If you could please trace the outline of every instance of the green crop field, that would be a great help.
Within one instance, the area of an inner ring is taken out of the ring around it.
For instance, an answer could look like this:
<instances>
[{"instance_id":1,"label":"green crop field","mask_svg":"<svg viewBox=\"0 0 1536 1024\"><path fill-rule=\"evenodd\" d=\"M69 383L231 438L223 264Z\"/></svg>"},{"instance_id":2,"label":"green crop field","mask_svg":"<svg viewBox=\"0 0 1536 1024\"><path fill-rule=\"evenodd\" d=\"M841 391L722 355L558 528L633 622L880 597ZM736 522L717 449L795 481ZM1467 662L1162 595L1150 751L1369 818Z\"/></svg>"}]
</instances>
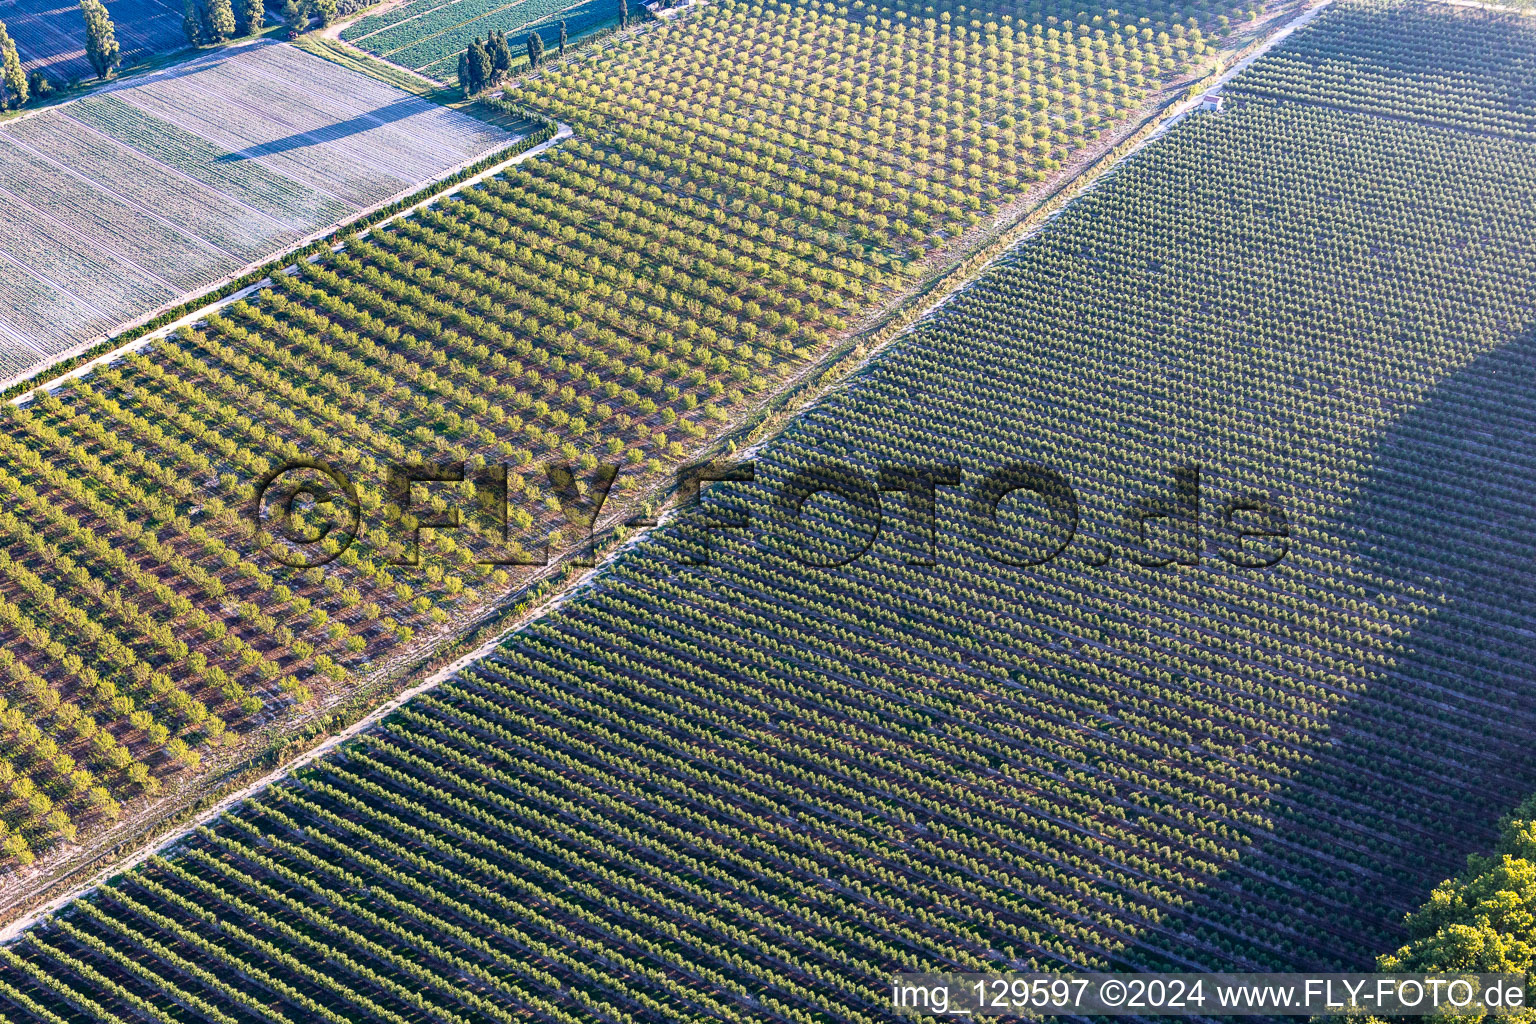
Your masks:
<instances>
[{"instance_id":1,"label":"green crop field","mask_svg":"<svg viewBox=\"0 0 1536 1024\"><path fill-rule=\"evenodd\" d=\"M1190 114L754 455L754 480L723 483L612 559L589 586L375 728L0 947L0 1013L15 1021L600 1021L875 1022L889 1019L891 970L1362 969L1376 962L1436 967L1433 930L1464 917L1519 971L1530 805L1499 835L1500 819L1536 788L1536 683L1529 671L1536 464L1536 148L1514 126L1533 112L1522 93L1487 90L1419 119L1398 103L1432 73L1418 39L1530 38L1528 21L1392 5L1414 28L1401 36L1373 3L1341 3L1231 84L1222 113ZM371 381L356 406L429 384L492 395L459 354L415 373L390 361L474 344L433 296L475 287L556 235L517 232L515 216L565 217L563 259L602 221L566 175L584 174L645 206L613 218L633 231L671 195L710 205L733 180L732 239L806 239L828 252L784 273L821 329L767 327L725 366L773 380L854 305L810 270L830 264L861 299L923 250L909 209L878 223L873 199L987 209L987 178L899 145L856 164L811 162L874 149L819 140L820 115L757 88L727 91L728 113L771 108L786 127L712 145L742 123L644 99L667 72L620 53L608 65L539 80L528 102L591 118L591 140L332 259L102 383L18 416L11 445L78 423L87 403L151 401L153 379L186 398L253 374L305 417L347 397L340 373ZM761 23L734 10L695 21L684 61L709 62L714 30L739 30L738 54L835 53L814 10L782 8ZM986 490L989 476L1031 464L1057 473L1074 491L1074 530L1059 491L1036 503ZM1198 529L1136 529L1152 495L1180 514L1172 480L1196 466ZM377 295L408 297L437 348L387 338ZM277 368L302 356L336 366L335 398L284 386ZM828 207L787 188L811 172L870 195ZM1433 74L1487 74L1476 44L1435 50ZM1333 107L1305 69L1354 66L1349 101ZM1284 513L1285 535L1237 537L1260 501ZM1509 860L1478 860L1405 927L1402 918L1477 850ZM880 190L884 166L920 168L929 190ZM938 478L931 507L910 479L899 496L891 469ZM149 406L117 424L167 424L183 413ZM796 504L806 479L840 489ZM1499 892L1501 915L1478 917L1477 899ZM371 445L411 436L405 415ZM548 262L518 281L556 281Z\"/></svg>"},{"instance_id":2,"label":"green crop field","mask_svg":"<svg viewBox=\"0 0 1536 1024\"><path fill-rule=\"evenodd\" d=\"M540 31L551 46L557 42L559 22L566 22L569 43L573 44L601 30L619 25L620 18L617 0L435 0L417 0L364 18L342 30L343 40L391 62L445 81L454 81L458 57L473 39L486 37L490 32L505 32L519 43L531 32ZM519 66L526 67L525 55Z\"/></svg>"}]
</instances>

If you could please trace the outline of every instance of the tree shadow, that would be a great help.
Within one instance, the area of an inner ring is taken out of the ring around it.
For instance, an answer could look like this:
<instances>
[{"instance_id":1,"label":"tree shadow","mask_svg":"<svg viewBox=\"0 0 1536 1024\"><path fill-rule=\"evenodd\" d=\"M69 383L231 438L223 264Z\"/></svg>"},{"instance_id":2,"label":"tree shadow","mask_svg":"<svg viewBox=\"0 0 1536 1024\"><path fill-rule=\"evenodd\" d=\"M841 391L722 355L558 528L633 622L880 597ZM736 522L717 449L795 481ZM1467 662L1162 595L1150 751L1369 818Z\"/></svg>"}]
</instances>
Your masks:
<instances>
[{"instance_id":1,"label":"tree shadow","mask_svg":"<svg viewBox=\"0 0 1536 1024\"><path fill-rule=\"evenodd\" d=\"M1434 885L1462 869L1467 854L1490 848L1500 819L1536 787L1536 488L1536 337L1528 337L1481 357L1445 381L1378 439L1360 496L1346 516L1344 536L1355 538L1366 570L1376 579L1367 596L1390 604L1394 582L1444 596L1427 615L1414 615L1394 665L1369 677L1366 693L1340 707L1324 740L1328 755L1296 774L1283 793L1290 808L1190 905L1164 923L1222 954L1200 953L1212 969L1331 970L1365 968L1403 942L1402 916L1425 900ZM1162 966L1160 955L1146 947L1126 951L1128 961ZM1408 602L1399 600L1394 611L1410 615Z\"/></svg>"},{"instance_id":2,"label":"tree shadow","mask_svg":"<svg viewBox=\"0 0 1536 1024\"><path fill-rule=\"evenodd\" d=\"M102 90L103 94L132 91L161 83L179 80L214 70L230 59L227 55L217 54L194 58L182 64L156 71L141 77L131 78Z\"/></svg>"},{"instance_id":3,"label":"tree shadow","mask_svg":"<svg viewBox=\"0 0 1536 1024\"><path fill-rule=\"evenodd\" d=\"M332 142L375 129L387 124L405 120L422 113L425 103L414 97L400 99L371 111L315 129L254 145L220 156L216 162L226 163L278 154Z\"/></svg>"}]
</instances>

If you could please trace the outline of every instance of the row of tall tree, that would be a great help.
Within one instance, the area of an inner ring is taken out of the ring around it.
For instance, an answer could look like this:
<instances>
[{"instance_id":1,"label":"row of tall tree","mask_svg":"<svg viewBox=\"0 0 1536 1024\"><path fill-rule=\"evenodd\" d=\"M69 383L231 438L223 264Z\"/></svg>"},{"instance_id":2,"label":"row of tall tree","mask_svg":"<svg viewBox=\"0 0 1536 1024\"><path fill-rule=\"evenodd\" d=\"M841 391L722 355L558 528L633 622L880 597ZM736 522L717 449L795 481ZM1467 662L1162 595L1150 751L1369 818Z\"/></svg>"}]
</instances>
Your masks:
<instances>
[{"instance_id":1,"label":"row of tall tree","mask_svg":"<svg viewBox=\"0 0 1536 1024\"><path fill-rule=\"evenodd\" d=\"M265 17L264 0L184 0L183 28L189 42L195 45L220 44L238 35L254 34L263 28ZM286 0L282 9L283 18L289 27L290 39L306 31L318 20L321 27L331 25L339 15L338 0Z\"/></svg>"},{"instance_id":2,"label":"row of tall tree","mask_svg":"<svg viewBox=\"0 0 1536 1024\"><path fill-rule=\"evenodd\" d=\"M486 40L475 39L461 55L459 62L459 82L466 96L472 96L502 81L510 72L512 57L505 31L488 33ZM544 59L545 43L540 33L536 30L528 34L525 45L530 68L538 68ZM558 26L558 56L564 58L568 43L567 24L563 19ZM629 17L627 0L618 0L618 11L621 30L627 28Z\"/></svg>"},{"instance_id":3,"label":"row of tall tree","mask_svg":"<svg viewBox=\"0 0 1536 1024\"><path fill-rule=\"evenodd\" d=\"M459 80L466 96L474 95L503 80L510 71L513 57L505 32L492 31L484 41L475 38L459 58Z\"/></svg>"},{"instance_id":4,"label":"row of tall tree","mask_svg":"<svg viewBox=\"0 0 1536 1024\"><path fill-rule=\"evenodd\" d=\"M183 0L183 29L189 45L221 44L235 37L259 32L265 24L264 0ZM512 52L505 32L490 32L484 41L475 39L460 57L459 80L467 95L473 95L504 80L511 70ZM101 0L80 0L87 36L86 54L99 79L105 79L119 66L121 58L113 23ZM4 22L0 20L0 110L22 106L35 94L50 88L39 71L28 77ZM338 15L338 0L285 0L283 16L292 37L308 29L317 17L322 26L330 26ZM530 67L537 68L542 62L546 44L536 30L527 37L526 46ZM566 21L559 22L558 54L564 57L568 40ZM618 0L621 27L628 27L628 0Z\"/></svg>"},{"instance_id":5,"label":"row of tall tree","mask_svg":"<svg viewBox=\"0 0 1536 1024\"><path fill-rule=\"evenodd\" d=\"M265 15L263 0L239 0L238 8L229 0L183 0L183 29L188 42L193 45L221 44L238 35L254 34L264 27Z\"/></svg>"}]
</instances>

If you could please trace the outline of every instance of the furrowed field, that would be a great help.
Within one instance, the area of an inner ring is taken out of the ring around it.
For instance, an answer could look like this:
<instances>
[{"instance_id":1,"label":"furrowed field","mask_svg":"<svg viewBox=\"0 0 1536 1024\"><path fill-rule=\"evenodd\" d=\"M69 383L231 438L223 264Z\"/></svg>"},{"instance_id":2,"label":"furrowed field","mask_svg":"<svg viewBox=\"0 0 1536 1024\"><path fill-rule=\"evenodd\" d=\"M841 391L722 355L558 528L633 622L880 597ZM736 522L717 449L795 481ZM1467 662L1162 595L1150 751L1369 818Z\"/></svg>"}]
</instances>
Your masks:
<instances>
[{"instance_id":1,"label":"furrowed field","mask_svg":"<svg viewBox=\"0 0 1536 1024\"><path fill-rule=\"evenodd\" d=\"M598 462L622 466L608 510L670 478L669 469L805 367L842 329L912 281L916 262L1014 199L1139 105L1157 75L1168 76L1205 46L1197 29L1174 25L1167 38L1107 19L1086 28L951 24L936 17L894 29L817 7L723 5L618 46L597 61L542 76L516 94L525 104L577 123L577 136L493 179L366 235L108 368L6 411L0 438L0 485L11 506L1 592L9 682L3 694L17 722L3 751L17 794L0 811L14 858L145 805L168 775L182 784L212 744L344 695L358 678L377 677L458 633L531 574L483 560L561 555L576 541L545 466L567 462L589 500ZM279 565L252 536L250 502L264 476L300 459L322 459L356 483L364 523L359 539L325 569ZM434 493L429 508L474 498L473 478L489 464L508 464L510 548L493 519L466 515L464 530L435 537L422 566L402 565L406 531L392 526L387 467L418 461L464 462L469 480ZM840 73L826 69L829 46L848 51ZM890 130L889 150L867 142Z\"/></svg>"},{"instance_id":2,"label":"furrowed field","mask_svg":"<svg viewBox=\"0 0 1536 1024\"><path fill-rule=\"evenodd\" d=\"M216 52L0 127L0 267L0 370L9 376L214 282L353 214L410 190L413 185L515 141L515 135L348 71L285 44L257 43Z\"/></svg>"},{"instance_id":3,"label":"furrowed field","mask_svg":"<svg viewBox=\"0 0 1536 1024\"><path fill-rule=\"evenodd\" d=\"M1326 107L1298 75L1300 101L1233 90L1226 113L1193 117L1141 153L956 301L758 453L755 482L713 485L702 503L621 554L589 589L360 739L1 949L4 1014L24 1021L837 1021L885 1021L892 969L1047 967L1361 968L1400 939L1400 917L1473 848L1491 849L1497 820L1536 786L1528 745L1536 720L1527 649L1536 603L1531 583L1536 357L1536 148L1519 139ZM1199 565L1144 567L1131 558L1124 516L1186 464L1200 466L1205 537ZM1015 568L1055 539L1031 505L1007 498L1001 534L972 521L983 475L1031 459L1068 477L1080 502L1078 534L1055 561ZM1264 493L1289 516L1288 550L1270 569L1235 569L1220 553L1220 503L1249 491ZM931 566L908 498L875 494L878 467L952 465L961 483L940 487ZM796 528L778 510L788 476L801 471L865 481L859 501L814 500ZM1360 47L1393 45L1364 18ZM1469 24L1442 12L1447 34Z\"/></svg>"}]
</instances>

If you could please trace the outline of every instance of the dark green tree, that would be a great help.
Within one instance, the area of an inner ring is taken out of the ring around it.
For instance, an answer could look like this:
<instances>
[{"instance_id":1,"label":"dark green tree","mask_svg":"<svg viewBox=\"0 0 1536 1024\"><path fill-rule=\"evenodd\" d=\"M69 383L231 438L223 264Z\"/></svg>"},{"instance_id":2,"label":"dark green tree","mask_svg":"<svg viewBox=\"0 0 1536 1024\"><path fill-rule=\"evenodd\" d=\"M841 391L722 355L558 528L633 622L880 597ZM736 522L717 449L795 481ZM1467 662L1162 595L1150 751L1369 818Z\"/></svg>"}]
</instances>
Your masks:
<instances>
[{"instance_id":1,"label":"dark green tree","mask_svg":"<svg viewBox=\"0 0 1536 1024\"><path fill-rule=\"evenodd\" d=\"M466 99L473 94L472 84L470 79L468 51L460 52L458 66L458 81Z\"/></svg>"},{"instance_id":2,"label":"dark green tree","mask_svg":"<svg viewBox=\"0 0 1536 1024\"><path fill-rule=\"evenodd\" d=\"M509 74L512 66L512 54L505 32L494 33L493 39L488 43L488 49L492 58L493 68L493 79L499 80Z\"/></svg>"},{"instance_id":3,"label":"dark green tree","mask_svg":"<svg viewBox=\"0 0 1536 1024\"><path fill-rule=\"evenodd\" d=\"M476 38L470 45L468 51L469 78L471 85L471 93L476 94L483 90L488 85L493 65L490 57L483 43Z\"/></svg>"},{"instance_id":4,"label":"dark green tree","mask_svg":"<svg viewBox=\"0 0 1536 1024\"><path fill-rule=\"evenodd\" d=\"M104 79L116 69L121 59L119 45L115 38L115 28L101 0L80 0L80 5L84 18L86 30L86 51L88 59L99 79Z\"/></svg>"},{"instance_id":5,"label":"dark green tree","mask_svg":"<svg viewBox=\"0 0 1536 1024\"><path fill-rule=\"evenodd\" d=\"M339 10L337 0L314 0L314 9L320 20L321 26L330 26L338 16Z\"/></svg>"},{"instance_id":6,"label":"dark green tree","mask_svg":"<svg viewBox=\"0 0 1536 1024\"><path fill-rule=\"evenodd\" d=\"M1464 873L1439 885L1420 909L1408 916L1405 922L1410 941L1395 953L1379 959L1379 970L1390 972L1465 972L1521 974L1536 983L1536 933L1530 924L1536 916L1536 796L1522 804L1504 825L1503 835L1492 856L1469 856Z\"/></svg>"},{"instance_id":7,"label":"dark green tree","mask_svg":"<svg viewBox=\"0 0 1536 1024\"><path fill-rule=\"evenodd\" d=\"M627 29L628 17L628 7L627 0L619 0L619 13L621 25L621 29Z\"/></svg>"},{"instance_id":8,"label":"dark green tree","mask_svg":"<svg viewBox=\"0 0 1536 1024\"><path fill-rule=\"evenodd\" d=\"M558 46L559 56L563 58L566 52L568 37L566 21L562 20L559 25L559 39Z\"/></svg>"},{"instance_id":9,"label":"dark green tree","mask_svg":"<svg viewBox=\"0 0 1536 1024\"><path fill-rule=\"evenodd\" d=\"M310 0L285 0L282 12L283 19L289 28L289 36L294 37L307 30L311 17Z\"/></svg>"},{"instance_id":10,"label":"dark green tree","mask_svg":"<svg viewBox=\"0 0 1536 1024\"><path fill-rule=\"evenodd\" d=\"M542 58L544 46L541 36L536 31L529 34L527 42L527 51L531 68L537 68Z\"/></svg>"},{"instance_id":11,"label":"dark green tree","mask_svg":"<svg viewBox=\"0 0 1536 1024\"><path fill-rule=\"evenodd\" d=\"M207 0L206 15L208 41L217 44L222 44L234 36L236 29L236 22L231 0Z\"/></svg>"},{"instance_id":12,"label":"dark green tree","mask_svg":"<svg viewBox=\"0 0 1536 1024\"><path fill-rule=\"evenodd\" d=\"M196 46L201 44L203 37L203 20L194 0L183 0L183 14L182 25L185 37L190 45Z\"/></svg>"},{"instance_id":13,"label":"dark green tree","mask_svg":"<svg viewBox=\"0 0 1536 1024\"><path fill-rule=\"evenodd\" d=\"M21 64L14 42L9 35L4 22L0 20L0 109L21 105L27 102L29 95L29 85Z\"/></svg>"},{"instance_id":14,"label":"dark green tree","mask_svg":"<svg viewBox=\"0 0 1536 1024\"><path fill-rule=\"evenodd\" d=\"M263 0L241 0L239 11L240 27L243 34L255 34L263 29L265 18L265 6Z\"/></svg>"}]
</instances>

